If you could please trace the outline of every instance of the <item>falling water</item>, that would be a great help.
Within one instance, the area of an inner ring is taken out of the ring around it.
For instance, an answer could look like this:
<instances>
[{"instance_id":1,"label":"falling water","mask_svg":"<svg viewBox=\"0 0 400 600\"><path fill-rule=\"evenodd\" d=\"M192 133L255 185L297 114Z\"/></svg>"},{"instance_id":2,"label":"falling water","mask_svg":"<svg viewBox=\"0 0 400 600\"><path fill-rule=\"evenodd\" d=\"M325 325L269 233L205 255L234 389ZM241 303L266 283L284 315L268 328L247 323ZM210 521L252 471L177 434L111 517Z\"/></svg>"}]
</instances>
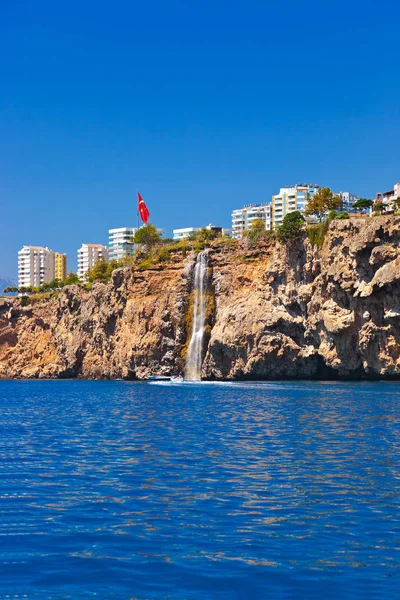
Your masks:
<instances>
[{"instance_id":1,"label":"falling water","mask_svg":"<svg viewBox=\"0 0 400 600\"><path fill-rule=\"evenodd\" d=\"M207 254L201 251L197 257L194 273L194 297L193 320L193 326L192 333L189 345L185 373L185 379L190 380L201 380L202 351L206 313L206 306L205 285L207 269Z\"/></svg>"}]
</instances>

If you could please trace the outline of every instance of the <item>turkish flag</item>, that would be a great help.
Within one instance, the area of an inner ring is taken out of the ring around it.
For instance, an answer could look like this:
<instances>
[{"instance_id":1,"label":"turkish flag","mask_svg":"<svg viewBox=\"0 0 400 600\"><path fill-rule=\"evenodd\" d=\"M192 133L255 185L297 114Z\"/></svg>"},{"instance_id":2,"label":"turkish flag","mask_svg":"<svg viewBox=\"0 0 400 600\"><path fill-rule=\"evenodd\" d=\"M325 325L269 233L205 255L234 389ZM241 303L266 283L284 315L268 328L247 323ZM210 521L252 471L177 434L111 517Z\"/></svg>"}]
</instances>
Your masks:
<instances>
[{"instance_id":1,"label":"turkish flag","mask_svg":"<svg viewBox=\"0 0 400 600\"><path fill-rule=\"evenodd\" d=\"M144 201L139 192L138 193L138 207L139 213L141 218L144 223L148 223L148 218L149 220L150 213Z\"/></svg>"}]
</instances>

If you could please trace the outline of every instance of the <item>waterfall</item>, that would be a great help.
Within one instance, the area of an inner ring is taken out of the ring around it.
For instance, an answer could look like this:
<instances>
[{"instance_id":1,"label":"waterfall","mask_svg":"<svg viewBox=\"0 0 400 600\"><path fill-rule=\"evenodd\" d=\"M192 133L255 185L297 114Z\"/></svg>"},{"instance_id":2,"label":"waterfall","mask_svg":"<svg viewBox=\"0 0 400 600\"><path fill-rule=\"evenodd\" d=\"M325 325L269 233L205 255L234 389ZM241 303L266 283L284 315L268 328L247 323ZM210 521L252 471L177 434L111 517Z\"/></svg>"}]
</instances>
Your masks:
<instances>
[{"instance_id":1,"label":"waterfall","mask_svg":"<svg viewBox=\"0 0 400 600\"><path fill-rule=\"evenodd\" d=\"M193 325L191 338L189 344L185 372L185 379L190 380L201 380L202 355L203 343L206 315L206 301L205 288L207 269L207 254L204 252L200 252L197 257L194 273L194 290Z\"/></svg>"}]
</instances>

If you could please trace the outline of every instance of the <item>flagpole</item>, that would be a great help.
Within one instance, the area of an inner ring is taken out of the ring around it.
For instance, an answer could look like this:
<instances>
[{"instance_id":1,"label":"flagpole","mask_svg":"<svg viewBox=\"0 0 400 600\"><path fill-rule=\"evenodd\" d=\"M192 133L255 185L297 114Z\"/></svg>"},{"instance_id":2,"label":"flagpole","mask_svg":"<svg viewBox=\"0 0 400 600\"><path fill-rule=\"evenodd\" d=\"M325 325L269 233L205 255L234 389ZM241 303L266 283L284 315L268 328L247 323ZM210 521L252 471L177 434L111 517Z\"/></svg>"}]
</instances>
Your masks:
<instances>
[{"instance_id":1,"label":"flagpole","mask_svg":"<svg viewBox=\"0 0 400 600\"><path fill-rule=\"evenodd\" d=\"M137 198L137 231L139 228L139 204L138 195ZM137 188L137 194L139 194L139 190Z\"/></svg>"}]
</instances>

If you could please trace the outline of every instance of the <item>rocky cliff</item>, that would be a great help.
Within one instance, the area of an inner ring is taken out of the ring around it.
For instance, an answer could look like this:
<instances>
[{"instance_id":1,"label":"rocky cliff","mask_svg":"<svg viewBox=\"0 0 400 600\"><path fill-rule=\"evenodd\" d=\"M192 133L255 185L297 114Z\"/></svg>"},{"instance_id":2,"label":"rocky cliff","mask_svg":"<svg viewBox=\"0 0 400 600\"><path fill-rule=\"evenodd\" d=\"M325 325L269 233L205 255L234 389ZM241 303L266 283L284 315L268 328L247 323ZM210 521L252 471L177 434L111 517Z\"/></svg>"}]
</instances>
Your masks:
<instances>
[{"instance_id":1,"label":"rocky cliff","mask_svg":"<svg viewBox=\"0 0 400 600\"><path fill-rule=\"evenodd\" d=\"M215 242L208 251L207 318L202 374L204 378L254 379L293 378L400 378L400 217L380 217L371 219L336 221L329 226L322 247L313 247L306 236L286 247L275 241L264 242L250 250L244 242L233 248L221 241ZM22 307L20 299L0 299L0 377L36 377L143 378L153 373L182 372L190 333L193 298L193 269L196 255L192 252L185 257L178 251L170 254L167 261L145 268L131 268L114 271L111 283L95 283L89 292L77 286L66 287L57 298L34 300Z\"/></svg>"}]
</instances>

